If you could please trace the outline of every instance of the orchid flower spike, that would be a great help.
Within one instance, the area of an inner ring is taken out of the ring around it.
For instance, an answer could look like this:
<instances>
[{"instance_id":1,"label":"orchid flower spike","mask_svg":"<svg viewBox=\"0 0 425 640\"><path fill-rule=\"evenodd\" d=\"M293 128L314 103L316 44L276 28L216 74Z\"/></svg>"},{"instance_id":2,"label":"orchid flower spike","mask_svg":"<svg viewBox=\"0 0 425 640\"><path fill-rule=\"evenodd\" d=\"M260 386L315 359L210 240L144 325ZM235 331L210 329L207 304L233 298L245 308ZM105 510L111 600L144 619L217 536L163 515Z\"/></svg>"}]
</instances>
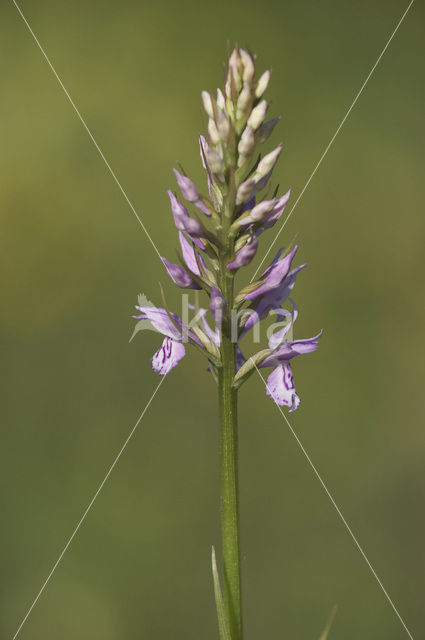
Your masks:
<instances>
[{"instance_id":1,"label":"orchid flower spike","mask_svg":"<svg viewBox=\"0 0 425 640\"><path fill-rule=\"evenodd\" d=\"M293 411L300 405L295 388L290 361L297 355L316 351L320 335L304 340L293 340L294 324L298 313L294 304L291 312L282 308L295 287L297 275L306 265L292 266L298 250L297 245L285 252L281 250L257 280L245 285L237 292L234 281L257 256L262 235L274 227L281 217L290 198L289 189L280 196L271 184L283 147L280 143L268 154L261 149L279 121L279 116L268 117L270 105L266 95L271 76L270 69L257 74L257 61L253 54L236 46L229 57L224 87L216 92L202 91L202 102L208 124L206 133L199 138L201 162L205 173L205 187L200 187L181 169L173 169L179 191L168 190L172 216L179 237L178 263L162 258L166 271L175 285L184 290L205 293L209 302L203 305L187 305L195 316L190 322L184 309L180 317L163 307L139 306L136 318L147 322L156 331L163 335L163 342L152 358L152 369L160 375L168 374L185 356L187 343L200 350L208 359L208 368L217 380L230 369L233 388L238 389L248 378L255 367L273 367L267 381L266 392L276 403ZM254 329L260 328L272 312L285 321L284 327L272 333L265 349L245 359L240 348L240 340Z\"/></svg>"}]
</instances>

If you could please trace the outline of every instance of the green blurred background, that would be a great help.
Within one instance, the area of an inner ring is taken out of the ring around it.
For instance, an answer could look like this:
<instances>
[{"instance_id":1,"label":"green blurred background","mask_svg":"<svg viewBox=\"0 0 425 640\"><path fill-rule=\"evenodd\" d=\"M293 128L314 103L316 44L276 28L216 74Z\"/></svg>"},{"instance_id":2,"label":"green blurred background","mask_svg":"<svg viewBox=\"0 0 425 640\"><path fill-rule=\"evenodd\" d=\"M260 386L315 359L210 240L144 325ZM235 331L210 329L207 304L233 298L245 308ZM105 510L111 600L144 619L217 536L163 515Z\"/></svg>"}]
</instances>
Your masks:
<instances>
[{"instance_id":1,"label":"green blurred background","mask_svg":"<svg viewBox=\"0 0 425 640\"><path fill-rule=\"evenodd\" d=\"M140 333L130 345L133 306L140 291L159 304L158 280L165 284L170 305L179 310L179 296L167 280L159 260L10 0L1 6L1 262L2 333L1 568L0 636L11 638L157 384L148 362L160 339L153 333ZM424 179L423 72L424 8L415 3L281 236L284 244L299 232L299 261L308 261L310 268L300 275L294 297L299 307L298 338L325 329L319 352L293 365L302 406L290 419L415 638L424 637L423 598L425 589L424 276ZM283 116L274 140L286 143L276 177L296 198L402 14L408 2L286 1L204 3L22 0L24 12L162 254L172 258L176 240L165 189L175 184L171 170L179 160L197 182L202 178L196 139L203 128L199 92L221 85L227 40L253 48L261 70L272 66L271 114ZM21 632L22 640L217 639L210 567L210 544L219 545L219 482L216 390L199 355L193 351L165 382ZM260 381L254 376L240 394L241 516L246 639L317 639L333 604L340 606L331 638L392 640L408 637ZM262 256L273 236L270 232L258 254Z\"/></svg>"}]
</instances>

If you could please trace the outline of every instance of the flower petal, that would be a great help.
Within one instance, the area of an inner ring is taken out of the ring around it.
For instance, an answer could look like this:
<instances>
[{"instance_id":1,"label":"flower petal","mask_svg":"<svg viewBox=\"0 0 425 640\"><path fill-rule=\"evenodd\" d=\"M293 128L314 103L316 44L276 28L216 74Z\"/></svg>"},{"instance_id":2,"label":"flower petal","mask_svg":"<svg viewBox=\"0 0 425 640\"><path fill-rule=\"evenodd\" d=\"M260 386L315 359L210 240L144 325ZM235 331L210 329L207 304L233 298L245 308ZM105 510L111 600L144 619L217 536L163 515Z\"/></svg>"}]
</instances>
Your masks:
<instances>
[{"instance_id":1,"label":"flower petal","mask_svg":"<svg viewBox=\"0 0 425 640\"><path fill-rule=\"evenodd\" d=\"M272 371L267 380L266 395L271 396L275 403L280 406L288 406L290 412L296 410L300 404L300 400L296 392L293 377L291 366L289 362L285 362Z\"/></svg>"},{"instance_id":2,"label":"flower petal","mask_svg":"<svg viewBox=\"0 0 425 640\"><path fill-rule=\"evenodd\" d=\"M193 247L186 238L184 234L180 230L179 237L180 243L184 260L188 268L195 274L199 276L201 275L195 255L195 251ZM205 266L204 260L198 253L198 258L201 265Z\"/></svg>"},{"instance_id":3,"label":"flower petal","mask_svg":"<svg viewBox=\"0 0 425 640\"><path fill-rule=\"evenodd\" d=\"M166 337L163 342L159 350L154 355L151 361L153 370L160 375L166 375L172 370L185 355L185 348L183 344L168 337Z\"/></svg>"},{"instance_id":4,"label":"flower petal","mask_svg":"<svg viewBox=\"0 0 425 640\"><path fill-rule=\"evenodd\" d=\"M136 309L142 312L140 316L135 316L136 319L147 320L151 323L152 329L157 331L164 335L174 339L175 340L181 340L182 335L181 331L183 323L181 319L176 314L172 313L168 314L166 309L149 306L144 307L136 306Z\"/></svg>"}]
</instances>

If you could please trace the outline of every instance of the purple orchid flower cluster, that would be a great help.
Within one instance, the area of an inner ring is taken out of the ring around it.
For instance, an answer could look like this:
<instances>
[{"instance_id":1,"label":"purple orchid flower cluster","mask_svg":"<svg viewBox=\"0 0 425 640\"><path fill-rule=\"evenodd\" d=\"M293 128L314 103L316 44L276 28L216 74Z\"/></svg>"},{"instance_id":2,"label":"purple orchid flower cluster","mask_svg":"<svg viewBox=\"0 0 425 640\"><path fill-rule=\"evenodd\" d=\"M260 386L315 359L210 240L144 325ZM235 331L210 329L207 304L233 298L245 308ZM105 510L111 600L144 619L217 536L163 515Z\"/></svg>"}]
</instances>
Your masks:
<instances>
[{"instance_id":1,"label":"purple orchid flower cluster","mask_svg":"<svg viewBox=\"0 0 425 640\"><path fill-rule=\"evenodd\" d=\"M282 249L257 280L235 293L234 280L238 270L250 264L257 252L260 235L275 225L282 215L288 202L290 193L277 198L277 187L273 192L270 183L273 170L282 150L281 144L265 155L256 155L258 147L267 141L280 117L265 121L269 103L263 98L272 72L267 70L256 80L256 57L236 46L229 58L227 76L224 91L217 89L216 97L205 90L202 94L203 105L208 118L208 135L199 139L201 160L207 176L208 196L200 193L192 180L181 171L174 170L181 197L168 190L174 222L178 232L181 251L177 252L179 265L161 258L172 281L181 289L205 291L208 296L212 325L207 320L208 309L196 307L196 321L186 322L165 307L137 306L137 319L149 321L152 328L164 336L163 343L152 359L152 369L162 376L168 374L186 354L185 344L190 344L204 352L209 361L209 369L215 376L223 364L223 331L228 335L230 326L235 349L233 387L237 388L258 368L273 367L267 381L267 392L279 406L286 405L291 412L298 407L300 401L295 389L290 361L296 356L316 351L321 333L312 338L293 340L293 331L298 312L293 302L291 311L282 308L293 290L297 275L306 265L291 268L298 246L284 253ZM266 348L245 360L240 348L241 339L272 312L280 319L278 330L271 333Z\"/></svg>"}]
</instances>

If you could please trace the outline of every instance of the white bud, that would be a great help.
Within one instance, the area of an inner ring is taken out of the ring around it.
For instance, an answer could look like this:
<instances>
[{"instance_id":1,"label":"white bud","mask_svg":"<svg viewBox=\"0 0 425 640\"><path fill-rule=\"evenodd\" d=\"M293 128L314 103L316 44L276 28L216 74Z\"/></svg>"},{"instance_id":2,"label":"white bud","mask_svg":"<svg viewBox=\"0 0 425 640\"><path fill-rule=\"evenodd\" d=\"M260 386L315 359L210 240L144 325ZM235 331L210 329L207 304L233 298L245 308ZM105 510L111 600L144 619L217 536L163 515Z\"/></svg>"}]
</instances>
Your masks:
<instances>
[{"instance_id":1,"label":"white bud","mask_svg":"<svg viewBox=\"0 0 425 640\"><path fill-rule=\"evenodd\" d=\"M237 191L236 198L236 203L238 206L250 198L254 191L256 184L254 179L249 179L240 185Z\"/></svg>"},{"instance_id":2,"label":"white bud","mask_svg":"<svg viewBox=\"0 0 425 640\"><path fill-rule=\"evenodd\" d=\"M249 126L244 129L238 145L238 151L240 155L244 156L248 156L252 152L255 142L254 132L250 126Z\"/></svg>"},{"instance_id":3,"label":"white bud","mask_svg":"<svg viewBox=\"0 0 425 640\"><path fill-rule=\"evenodd\" d=\"M208 131L210 138L212 144L216 145L220 143L220 138L217 127L215 121L211 118L210 117L208 124Z\"/></svg>"},{"instance_id":4,"label":"white bud","mask_svg":"<svg viewBox=\"0 0 425 640\"><path fill-rule=\"evenodd\" d=\"M220 109L224 110L225 108L225 99L223 94L221 90L218 87L217 92L217 104Z\"/></svg>"},{"instance_id":5,"label":"white bud","mask_svg":"<svg viewBox=\"0 0 425 640\"><path fill-rule=\"evenodd\" d=\"M257 83L255 91L255 98L259 98L263 95L266 90L270 80L271 74L271 70L266 70L261 76Z\"/></svg>"},{"instance_id":6,"label":"white bud","mask_svg":"<svg viewBox=\"0 0 425 640\"><path fill-rule=\"evenodd\" d=\"M214 113L212 99L210 93L206 91L202 91L202 99L204 108L207 114L210 118L214 118Z\"/></svg>"},{"instance_id":7,"label":"white bud","mask_svg":"<svg viewBox=\"0 0 425 640\"><path fill-rule=\"evenodd\" d=\"M263 123L268 107L268 103L263 99L252 111L249 117L247 125L251 126L254 131Z\"/></svg>"},{"instance_id":8,"label":"white bud","mask_svg":"<svg viewBox=\"0 0 425 640\"><path fill-rule=\"evenodd\" d=\"M282 150L282 145L279 145L277 148L262 158L257 167L255 174L257 180L262 178L271 172Z\"/></svg>"},{"instance_id":9,"label":"white bud","mask_svg":"<svg viewBox=\"0 0 425 640\"><path fill-rule=\"evenodd\" d=\"M261 221L267 213L269 213L273 208L277 201L275 200L264 200L257 205L251 210L250 217L253 221Z\"/></svg>"},{"instance_id":10,"label":"white bud","mask_svg":"<svg viewBox=\"0 0 425 640\"><path fill-rule=\"evenodd\" d=\"M242 61L243 67L243 80L246 82L252 82L255 74L255 64L254 60L251 55L247 52L241 48L240 52L240 56Z\"/></svg>"},{"instance_id":11,"label":"white bud","mask_svg":"<svg viewBox=\"0 0 425 640\"><path fill-rule=\"evenodd\" d=\"M216 151L209 146L206 152L207 163L210 169L214 174L221 176L224 174L224 167L222 159Z\"/></svg>"},{"instance_id":12,"label":"white bud","mask_svg":"<svg viewBox=\"0 0 425 640\"><path fill-rule=\"evenodd\" d=\"M249 83L245 82L242 90L238 98L237 105L237 118L240 119L248 109L252 101L252 97L251 88Z\"/></svg>"},{"instance_id":13,"label":"white bud","mask_svg":"<svg viewBox=\"0 0 425 640\"><path fill-rule=\"evenodd\" d=\"M220 138L224 143L228 140L230 132L230 124L228 118L223 111L219 110L217 114L217 128Z\"/></svg>"}]
</instances>

